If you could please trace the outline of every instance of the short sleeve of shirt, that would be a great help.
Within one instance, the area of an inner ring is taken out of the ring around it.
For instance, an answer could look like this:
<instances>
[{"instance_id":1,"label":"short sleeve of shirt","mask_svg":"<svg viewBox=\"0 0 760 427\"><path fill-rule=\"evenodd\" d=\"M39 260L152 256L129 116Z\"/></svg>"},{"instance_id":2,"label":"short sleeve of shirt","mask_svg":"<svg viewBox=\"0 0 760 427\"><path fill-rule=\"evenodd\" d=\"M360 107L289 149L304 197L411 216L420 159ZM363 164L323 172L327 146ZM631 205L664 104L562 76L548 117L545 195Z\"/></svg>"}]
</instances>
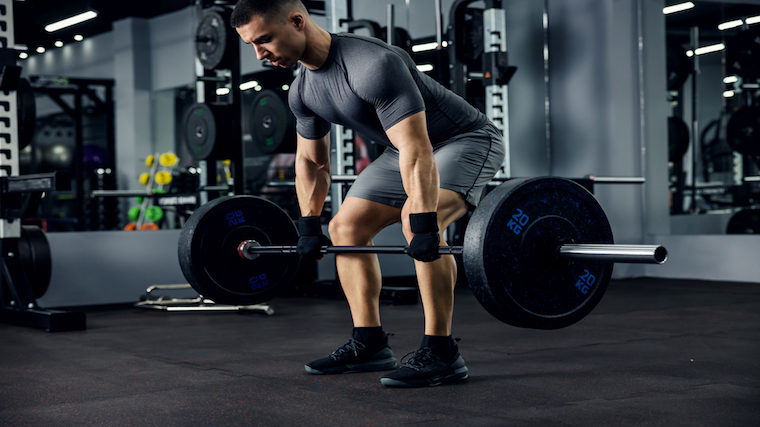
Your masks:
<instances>
[{"instance_id":1,"label":"short sleeve of shirt","mask_svg":"<svg viewBox=\"0 0 760 427\"><path fill-rule=\"evenodd\" d=\"M288 94L288 100L289 106L296 119L296 129L299 135L306 139L315 140L323 137L330 131L330 123L317 115L307 107L303 103L299 95L299 91L291 90ZM293 87L300 83L298 78L293 83Z\"/></svg>"},{"instance_id":2,"label":"short sleeve of shirt","mask_svg":"<svg viewBox=\"0 0 760 427\"><path fill-rule=\"evenodd\" d=\"M353 87L356 94L375 108L379 120L385 132L403 119L425 110L424 100L405 61L397 54L391 51L384 51L379 55L369 56L367 61L348 70L349 84Z\"/></svg>"}]
</instances>

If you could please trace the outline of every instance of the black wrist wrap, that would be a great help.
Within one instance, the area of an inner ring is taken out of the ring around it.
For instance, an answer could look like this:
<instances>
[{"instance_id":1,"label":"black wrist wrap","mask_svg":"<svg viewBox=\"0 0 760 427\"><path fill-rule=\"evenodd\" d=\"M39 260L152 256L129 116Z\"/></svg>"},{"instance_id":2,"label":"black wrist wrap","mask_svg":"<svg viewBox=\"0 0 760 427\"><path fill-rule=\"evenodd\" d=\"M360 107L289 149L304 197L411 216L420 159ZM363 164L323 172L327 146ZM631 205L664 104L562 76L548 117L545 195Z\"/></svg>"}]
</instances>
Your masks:
<instances>
[{"instance_id":1,"label":"black wrist wrap","mask_svg":"<svg viewBox=\"0 0 760 427\"><path fill-rule=\"evenodd\" d=\"M414 234L418 233L436 233L439 231L437 223L437 212L428 212L426 213L409 214L411 230Z\"/></svg>"},{"instance_id":2,"label":"black wrist wrap","mask_svg":"<svg viewBox=\"0 0 760 427\"><path fill-rule=\"evenodd\" d=\"M300 236L318 236L322 234L320 219L318 216L310 216L308 217L302 217L298 222L298 231Z\"/></svg>"}]
</instances>

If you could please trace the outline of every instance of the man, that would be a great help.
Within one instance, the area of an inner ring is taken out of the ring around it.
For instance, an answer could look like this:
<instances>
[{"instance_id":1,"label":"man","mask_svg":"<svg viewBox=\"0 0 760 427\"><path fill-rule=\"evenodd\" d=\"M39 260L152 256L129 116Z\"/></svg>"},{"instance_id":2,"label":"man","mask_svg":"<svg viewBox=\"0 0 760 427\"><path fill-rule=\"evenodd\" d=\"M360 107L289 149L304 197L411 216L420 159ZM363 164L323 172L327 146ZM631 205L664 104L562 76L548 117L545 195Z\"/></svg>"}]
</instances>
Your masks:
<instances>
[{"instance_id":1,"label":"man","mask_svg":"<svg viewBox=\"0 0 760 427\"><path fill-rule=\"evenodd\" d=\"M401 368L381 378L382 385L404 387L437 385L466 379L469 373L451 333L456 267L454 257L438 255L438 245L447 245L439 233L478 203L483 189L503 163L504 146L501 134L483 114L418 70L406 52L375 39L349 34L332 34L317 26L300 0L239 0L230 19L242 40L254 48L258 57L281 67L302 66L290 89L289 104L297 120L296 191L302 215L298 223L299 232L298 253L314 260L322 257L319 246L332 243L321 232L319 218L329 188L331 175L329 131L331 122L342 124L388 147L356 180L329 226L329 234L335 245L371 245L375 235L389 225L401 221L415 265L425 318L423 343ZM376 254L344 254L335 256L339 279L348 301L354 325L353 337L328 357L307 364L304 369L313 374L390 370L398 367L382 327L379 311L381 272Z\"/></svg>"}]
</instances>

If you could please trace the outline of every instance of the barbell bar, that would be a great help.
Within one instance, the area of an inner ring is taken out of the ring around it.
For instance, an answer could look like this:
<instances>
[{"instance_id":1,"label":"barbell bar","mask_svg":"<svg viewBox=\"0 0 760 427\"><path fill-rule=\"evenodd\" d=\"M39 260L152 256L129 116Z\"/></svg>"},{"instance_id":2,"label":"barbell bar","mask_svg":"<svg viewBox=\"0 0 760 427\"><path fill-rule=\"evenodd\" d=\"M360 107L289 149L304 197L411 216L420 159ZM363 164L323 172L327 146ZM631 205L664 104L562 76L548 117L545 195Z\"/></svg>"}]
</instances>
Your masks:
<instances>
[{"instance_id":1,"label":"barbell bar","mask_svg":"<svg viewBox=\"0 0 760 427\"><path fill-rule=\"evenodd\" d=\"M510 325L529 328L556 329L574 324L589 314L601 299L609 283L614 262L664 263L668 253L662 246L615 245L607 216L591 193L577 183L563 178L540 177L509 180L495 188L483 198L469 219L462 246L441 247L442 253L461 254L467 282L479 302L493 316ZM178 252L181 269L189 283L202 295L217 302L235 305L248 305L266 302L283 293L297 273L301 260L293 245L298 239L298 232L292 220L282 209L268 200L252 196L229 196L210 201L199 208L189 217L180 235ZM326 253L404 253L405 246L352 247L330 246L321 249Z\"/></svg>"},{"instance_id":2,"label":"barbell bar","mask_svg":"<svg viewBox=\"0 0 760 427\"><path fill-rule=\"evenodd\" d=\"M643 184L646 182L646 178L642 177L606 177L589 174L583 178L594 182L594 184ZM347 183L352 183L357 179L358 175L331 175L331 182L336 184ZM295 181L289 180L291 181L269 181L267 184L268 187L290 187L295 186ZM497 185L515 178L495 177L490 180L493 185Z\"/></svg>"},{"instance_id":3,"label":"barbell bar","mask_svg":"<svg viewBox=\"0 0 760 427\"><path fill-rule=\"evenodd\" d=\"M607 262L661 264L667 260L667 250L663 246L657 245L573 244L563 244L556 247L556 256L560 259L568 261L573 260L603 260ZM321 246L321 254L364 254L368 253L383 254L408 254L408 246ZM247 240L240 243L238 253L241 257L252 260L256 259L261 254L297 254L297 247L285 245L277 246L263 246L254 240ZM442 255L461 255L464 251L464 246L439 246L438 253Z\"/></svg>"}]
</instances>

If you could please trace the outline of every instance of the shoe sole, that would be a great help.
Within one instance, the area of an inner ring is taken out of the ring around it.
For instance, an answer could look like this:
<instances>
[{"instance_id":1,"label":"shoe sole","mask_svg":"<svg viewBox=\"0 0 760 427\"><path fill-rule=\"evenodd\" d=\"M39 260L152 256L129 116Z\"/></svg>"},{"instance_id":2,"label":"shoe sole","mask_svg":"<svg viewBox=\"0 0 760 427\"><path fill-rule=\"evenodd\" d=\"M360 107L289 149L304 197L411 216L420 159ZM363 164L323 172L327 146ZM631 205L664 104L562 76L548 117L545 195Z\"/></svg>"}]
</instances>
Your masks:
<instances>
[{"instance_id":1,"label":"shoe sole","mask_svg":"<svg viewBox=\"0 0 760 427\"><path fill-rule=\"evenodd\" d=\"M441 376L439 376L427 379L403 381L387 378L381 378L381 384L388 387L401 387L405 388L418 387L431 387L456 382L463 381L468 379L468 369L466 366L456 369L453 373Z\"/></svg>"},{"instance_id":2,"label":"shoe sole","mask_svg":"<svg viewBox=\"0 0 760 427\"><path fill-rule=\"evenodd\" d=\"M350 373L371 372L391 370L399 368L398 367L396 358L389 358L376 361L368 362L357 364L348 364L329 370L319 370L312 368L307 365L304 366L305 370L311 374L320 375L339 374Z\"/></svg>"}]
</instances>

